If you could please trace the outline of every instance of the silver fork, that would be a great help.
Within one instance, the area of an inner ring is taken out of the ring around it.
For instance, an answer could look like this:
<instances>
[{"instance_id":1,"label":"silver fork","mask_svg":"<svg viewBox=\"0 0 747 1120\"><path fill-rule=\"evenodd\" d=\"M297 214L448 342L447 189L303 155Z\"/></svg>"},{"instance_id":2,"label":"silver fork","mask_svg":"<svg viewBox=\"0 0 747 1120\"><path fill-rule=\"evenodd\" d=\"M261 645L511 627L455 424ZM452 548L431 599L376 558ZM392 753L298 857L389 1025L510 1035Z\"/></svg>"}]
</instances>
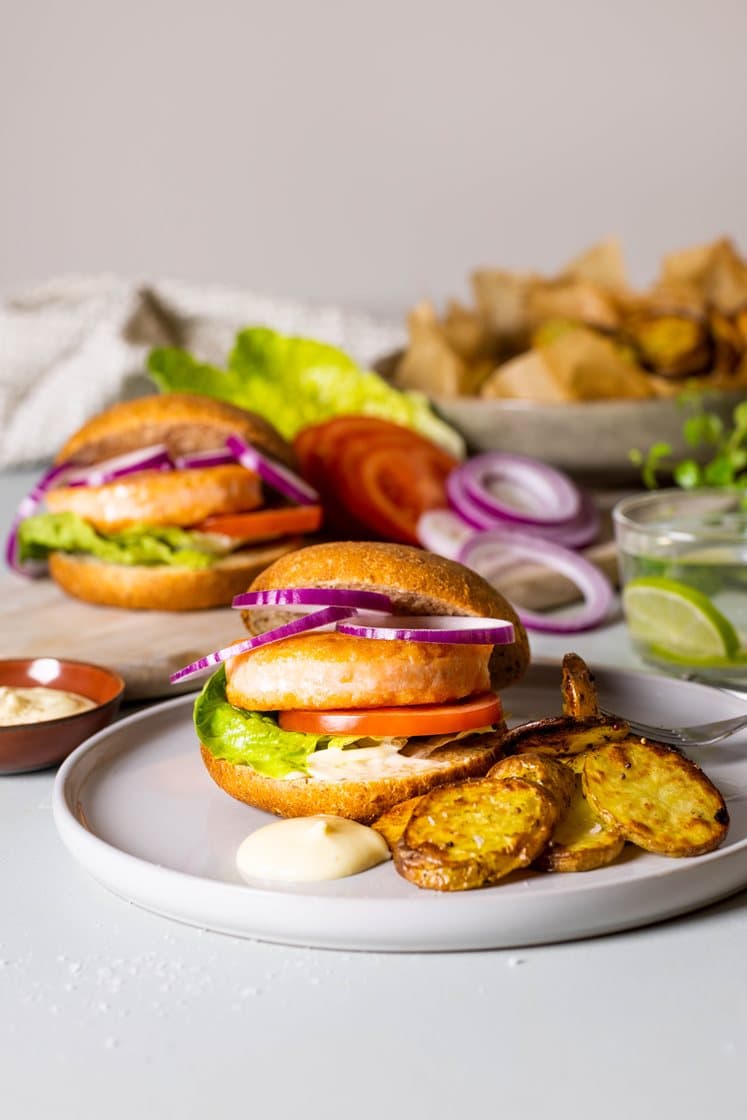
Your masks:
<instances>
[{"instance_id":1,"label":"silver fork","mask_svg":"<svg viewBox=\"0 0 747 1120\"><path fill-rule=\"evenodd\" d=\"M619 714L610 712L602 708L600 712L604 716L623 719L628 723L632 732L637 735L675 746L702 746L716 743L729 737L747 725L747 714L722 720L694 726L666 728L644 723Z\"/></svg>"}]
</instances>

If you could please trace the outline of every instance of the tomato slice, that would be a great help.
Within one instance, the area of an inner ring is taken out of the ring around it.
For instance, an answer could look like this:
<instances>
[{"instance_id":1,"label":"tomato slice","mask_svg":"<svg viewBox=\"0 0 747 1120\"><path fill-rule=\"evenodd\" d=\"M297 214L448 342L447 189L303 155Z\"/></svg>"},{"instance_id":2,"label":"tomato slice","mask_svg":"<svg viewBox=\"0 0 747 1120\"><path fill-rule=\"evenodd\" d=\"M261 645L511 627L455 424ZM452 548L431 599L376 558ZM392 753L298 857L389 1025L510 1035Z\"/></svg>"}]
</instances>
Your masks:
<instances>
[{"instance_id":1,"label":"tomato slice","mask_svg":"<svg viewBox=\"0 0 747 1120\"><path fill-rule=\"evenodd\" d=\"M411 737L451 733L487 727L503 719L501 699L491 691L450 703L404 707L392 707L320 711L314 710L282 711L277 719L281 728L291 731L384 737L393 736Z\"/></svg>"},{"instance_id":2,"label":"tomato slice","mask_svg":"<svg viewBox=\"0 0 747 1120\"><path fill-rule=\"evenodd\" d=\"M350 415L335 418L303 430L296 438L294 446L304 476L319 490L329 515L329 524L335 528L345 527L351 535L376 536L411 544L418 544L415 529L419 515L429 509L448 506L445 489L445 478L458 461L412 429L373 417Z\"/></svg>"},{"instance_id":3,"label":"tomato slice","mask_svg":"<svg viewBox=\"0 0 747 1120\"><path fill-rule=\"evenodd\" d=\"M337 456L335 486L344 506L355 510L360 520L386 539L411 544L419 544L416 529L419 516L426 510L449 507L445 484L447 475L457 465L455 460L434 445L409 444L380 440L371 446L349 445Z\"/></svg>"},{"instance_id":4,"label":"tomato slice","mask_svg":"<svg viewBox=\"0 0 747 1120\"><path fill-rule=\"evenodd\" d=\"M197 531L220 534L234 538L249 540L264 540L277 538L290 534L313 532L319 529L322 523L323 514L322 507L317 505L271 508L237 514L212 516L194 527Z\"/></svg>"}]
</instances>

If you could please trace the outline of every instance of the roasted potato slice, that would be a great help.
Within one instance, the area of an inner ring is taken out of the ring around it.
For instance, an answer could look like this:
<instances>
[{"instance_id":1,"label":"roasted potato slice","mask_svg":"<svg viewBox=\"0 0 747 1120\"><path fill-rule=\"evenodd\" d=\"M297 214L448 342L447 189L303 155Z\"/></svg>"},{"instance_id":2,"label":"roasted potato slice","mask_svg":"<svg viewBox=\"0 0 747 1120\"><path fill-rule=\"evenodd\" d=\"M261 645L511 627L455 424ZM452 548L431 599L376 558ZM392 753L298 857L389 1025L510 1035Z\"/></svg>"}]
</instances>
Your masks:
<instances>
[{"instance_id":1,"label":"roasted potato slice","mask_svg":"<svg viewBox=\"0 0 747 1120\"><path fill-rule=\"evenodd\" d=\"M658 854L680 857L700 855L717 848L727 835L729 815L722 795L697 765L675 750L662 744L629 736L624 740L598 747L586 757L582 773L583 789L593 810L603 822L640 847Z\"/></svg>"},{"instance_id":2,"label":"roasted potato slice","mask_svg":"<svg viewBox=\"0 0 747 1120\"><path fill-rule=\"evenodd\" d=\"M562 663L562 678L561 682L562 710L563 715L579 719L587 719L599 716L597 692L593 674L583 659L576 653L570 652L564 655Z\"/></svg>"},{"instance_id":3,"label":"roasted potato slice","mask_svg":"<svg viewBox=\"0 0 747 1120\"><path fill-rule=\"evenodd\" d=\"M565 755L557 756L557 760L573 772L578 775L582 773L587 755L593 749L593 747L573 755Z\"/></svg>"},{"instance_id":4,"label":"roasted potato slice","mask_svg":"<svg viewBox=\"0 0 747 1120\"><path fill-rule=\"evenodd\" d=\"M593 870L613 862L624 848L625 838L605 825L591 807L583 792L581 774L573 774L574 784L570 804L561 817L547 845L534 862L533 868L549 872L579 872ZM576 755L574 759L586 757Z\"/></svg>"},{"instance_id":5,"label":"roasted potato slice","mask_svg":"<svg viewBox=\"0 0 747 1120\"><path fill-rule=\"evenodd\" d=\"M439 788L423 796L415 807L402 837L393 850L395 867L401 875L420 887L445 891L470 889L493 884L516 869L528 866L545 846L559 817L559 810L553 797L536 783L518 778L482 778Z\"/></svg>"},{"instance_id":6,"label":"roasted potato slice","mask_svg":"<svg viewBox=\"0 0 747 1120\"><path fill-rule=\"evenodd\" d=\"M572 771L548 755L532 752L526 752L501 759L491 768L486 776L490 778L501 778L516 777L535 782L548 791L554 798L560 811L564 812L570 804L574 791L575 781Z\"/></svg>"},{"instance_id":7,"label":"roasted potato slice","mask_svg":"<svg viewBox=\"0 0 747 1120\"><path fill-rule=\"evenodd\" d=\"M420 795L401 802L393 806L372 823L371 827L379 832L392 850L403 834L417 804L421 799Z\"/></svg>"},{"instance_id":8,"label":"roasted potato slice","mask_svg":"<svg viewBox=\"0 0 747 1120\"><path fill-rule=\"evenodd\" d=\"M507 733L503 743L504 755L523 753L529 751L558 756L576 754L591 747L623 739L629 734L629 726L622 718L609 718L598 716L579 719L567 716L553 717L520 725Z\"/></svg>"}]
</instances>

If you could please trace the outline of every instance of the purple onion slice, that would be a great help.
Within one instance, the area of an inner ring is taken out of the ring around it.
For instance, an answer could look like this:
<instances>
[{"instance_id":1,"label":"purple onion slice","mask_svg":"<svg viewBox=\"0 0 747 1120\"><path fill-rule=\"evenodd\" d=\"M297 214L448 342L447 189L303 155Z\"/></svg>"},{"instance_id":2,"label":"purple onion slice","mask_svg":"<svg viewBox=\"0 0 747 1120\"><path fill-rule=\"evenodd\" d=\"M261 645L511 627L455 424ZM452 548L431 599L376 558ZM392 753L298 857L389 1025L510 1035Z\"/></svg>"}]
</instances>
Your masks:
<instances>
[{"instance_id":1,"label":"purple onion slice","mask_svg":"<svg viewBox=\"0 0 747 1120\"><path fill-rule=\"evenodd\" d=\"M236 435L230 435L226 440L226 446L243 466L259 475L265 483L290 500L300 505L319 504L320 495L297 474L275 460L265 456Z\"/></svg>"},{"instance_id":2,"label":"purple onion slice","mask_svg":"<svg viewBox=\"0 0 747 1120\"><path fill-rule=\"evenodd\" d=\"M495 645L512 643L514 639L514 626L508 621L489 617L453 616L390 616L384 619L359 615L352 621L338 623L335 628L338 632L360 638L442 643Z\"/></svg>"},{"instance_id":3,"label":"purple onion slice","mask_svg":"<svg viewBox=\"0 0 747 1120\"><path fill-rule=\"evenodd\" d=\"M148 470L172 470L172 463L165 444L157 444L110 458L86 467L73 468L65 484L70 487L93 486L104 485L122 477Z\"/></svg>"},{"instance_id":4,"label":"purple onion slice","mask_svg":"<svg viewBox=\"0 0 747 1120\"><path fill-rule=\"evenodd\" d=\"M459 558L460 562L476 571L500 591L507 566L507 558L520 558L549 567L561 573L577 586L584 599L584 605L572 615L562 617L530 611L516 606L517 614L527 629L549 633L566 634L590 629L603 621L613 600L613 590L607 578L592 564L582 556L552 542L510 530L495 530L475 535L463 548Z\"/></svg>"},{"instance_id":5,"label":"purple onion slice","mask_svg":"<svg viewBox=\"0 0 747 1120\"><path fill-rule=\"evenodd\" d=\"M173 462L176 469L184 469L205 468L230 464L236 462L236 456L224 446L207 450L188 453L174 458Z\"/></svg>"},{"instance_id":6,"label":"purple onion slice","mask_svg":"<svg viewBox=\"0 0 747 1120\"><path fill-rule=\"evenodd\" d=\"M305 610L311 607L339 607L389 613L393 610L391 599L386 595L378 592L362 590L312 587L314 588L295 588L273 589L243 593L235 597L232 602L232 607L246 609L272 607L281 607L291 610Z\"/></svg>"},{"instance_id":7,"label":"purple onion slice","mask_svg":"<svg viewBox=\"0 0 747 1120\"><path fill-rule=\"evenodd\" d=\"M47 566L45 562L27 562L22 564L18 556L18 529L22 521L34 515L43 503L46 493L55 486L61 476L70 470L69 464L63 463L51 468L38 480L28 495L22 499L12 522L5 548L5 557L7 565L20 574L32 577L45 573Z\"/></svg>"},{"instance_id":8,"label":"purple onion slice","mask_svg":"<svg viewBox=\"0 0 747 1120\"><path fill-rule=\"evenodd\" d=\"M515 531L551 541L568 548L580 548L593 542L598 535L600 518L596 505L587 493L579 491L580 503L577 515L564 522L553 524L542 524L520 523L489 512L483 508L475 501L467 490L459 470L455 470L447 477L446 488L450 503L454 511L468 526L481 531L498 530Z\"/></svg>"},{"instance_id":9,"label":"purple onion slice","mask_svg":"<svg viewBox=\"0 0 747 1120\"><path fill-rule=\"evenodd\" d=\"M522 524L555 525L569 520L578 514L580 506L580 493L565 474L537 460L523 456L500 452L486 452L468 460L457 468L464 489L474 504L488 513ZM500 494L494 488L498 482L503 488Z\"/></svg>"},{"instance_id":10,"label":"purple onion slice","mask_svg":"<svg viewBox=\"0 0 747 1120\"><path fill-rule=\"evenodd\" d=\"M446 509L428 510L419 517L416 527L416 535L421 545L431 552L455 561L467 540L474 535L475 529L456 513Z\"/></svg>"},{"instance_id":11,"label":"purple onion slice","mask_svg":"<svg viewBox=\"0 0 747 1120\"><path fill-rule=\"evenodd\" d=\"M330 607L303 616L256 636L240 640L228 646L208 654L170 675L170 683L174 684L182 680L211 669L229 659L264 645L279 641L310 631L322 628L355 614L353 609L338 607Z\"/></svg>"}]
</instances>

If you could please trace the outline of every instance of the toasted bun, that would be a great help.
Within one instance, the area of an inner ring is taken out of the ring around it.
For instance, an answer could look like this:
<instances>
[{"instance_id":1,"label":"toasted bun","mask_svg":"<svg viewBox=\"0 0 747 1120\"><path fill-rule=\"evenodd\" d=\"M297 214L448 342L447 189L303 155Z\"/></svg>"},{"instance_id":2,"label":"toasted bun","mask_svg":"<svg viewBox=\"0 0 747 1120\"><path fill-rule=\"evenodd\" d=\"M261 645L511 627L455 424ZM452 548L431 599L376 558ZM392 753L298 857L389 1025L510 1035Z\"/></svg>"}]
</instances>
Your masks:
<instances>
[{"instance_id":1,"label":"toasted bun","mask_svg":"<svg viewBox=\"0 0 747 1120\"><path fill-rule=\"evenodd\" d=\"M258 575L251 586L251 590L312 586L376 590L389 595L398 614L436 614L486 616L506 619L514 625L515 639L513 644L494 647L490 662L493 688L500 689L520 679L529 665L530 655L527 635L514 609L499 592L476 573L455 562L414 547L397 544L353 541L313 545L284 556ZM246 624L256 632L267 627L268 616L247 612L244 617Z\"/></svg>"},{"instance_id":2,"label":"toasted bun","mask_svg":"<svg viewBox=\"0 0 747 1120\"><path fill-rule=\"evenodd\" d=\"M235 595L243 591L254 575L285 552L300 547L300 538L289 538L250 549L243 549L231 554L208 568L195 570L164 565L144 566L129 566L106 563L89 556L56 552L49 556L50 575L67 594L90 603L129 609L150 609L176 611L199 609L228 605Z\"/></svg>"},{"instance_id":3,"label":"toasted bun","mask_svg":"<svg viewBox=\"0 0 747 1120\"><path fill-rule=\"evenodd\" d=\"M255 648L249 653L232 658L227 664L227 698L232 705L249 710L276 710L356 708L437 704L490 690L489 646L367 640L333 632L313 632Z\"/></svg>"},{"instance_id":4,"label":"toasted bun","mask_svg":"<svg viewBox=\"0 0 747 1120\"><path fill-rule=\"evenodd\" d=\"M119 403L94 417L67 441L57 456L57 463L68 460L87 465L142 447L163 443L173 456L222 446L227 436L233 433L291 467L294 461L292 448L271 424L258 415L210 397L194 394L166 393L143 397Z\"/></svg>"},{"instance_id":5,"label":"toasted bun","mask_svg":"<svg viewBox=\"0 0 747 1120\"><path fill-rule=\"evenodd\" d=\"M205 746L201 746L203 761L213 780L235 799L283 817L307 816L320 813L338 815L368 824L394 805L408 798L421 795L438 786L469 778L482 776L501 757L503 730L471 736L439 751L432 768L381 778L335 782L309 778L282 780L261 776L249 766L231 763L215 757Z\"/></svg>"}]
</instances>

